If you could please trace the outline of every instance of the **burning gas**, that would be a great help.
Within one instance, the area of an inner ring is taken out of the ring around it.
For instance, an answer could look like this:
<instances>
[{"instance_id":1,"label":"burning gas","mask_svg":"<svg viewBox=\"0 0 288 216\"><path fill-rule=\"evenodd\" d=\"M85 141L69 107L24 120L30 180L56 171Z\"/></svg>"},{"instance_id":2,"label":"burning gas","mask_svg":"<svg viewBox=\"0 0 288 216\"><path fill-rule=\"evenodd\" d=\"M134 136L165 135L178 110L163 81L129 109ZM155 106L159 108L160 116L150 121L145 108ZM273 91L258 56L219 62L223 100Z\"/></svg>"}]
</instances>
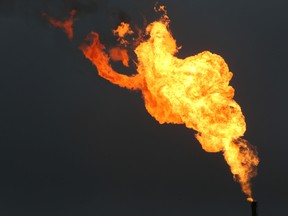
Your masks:
<instances>
[{"instance_id":1,"label":"burning gas","mask_svg":"<svg viewBox=\"0 0 288 216\"><path fill-rule=\"evenodd\" d=\"M119 40L120 44L127 46L129 43L128 41L123 38L128 34L130 35L134 33L131 29L129 24L127 23L121 22L121 24L116 28L118 29L113 30L113 34L117 37L118 37L118 42Z\"/></svg>"},{"instance_id":2,"label":"burning gas","mask_svg":"<svg viewBox=\"0 0 288 216\"><path fill-rule=\"evenodd\" d=\"M235 180L240 183L243 191L247 196L249 201L253 201L250 180L258 174L256 170L259 160L255 148L242 138L246 129L246 123L240 107L234 99L234 88L228 84L233 75L222 57L207 51L182 59L175 57L178 50L175 40L168 29L170 21L164 6L160 6L156 11L160 11L164 13L160 20L150 23L146 28L146 40L143 39L134 51L137 57L137 74L130 76L117 73L110 64L110 59L120 61L126 66L128 66L129 58L127 50L119 47L111 49L109 53L110 57L106 54L105 47L100 41L98 33L92 32L88 37L90 44L81 46L81 49L86 57L96 66L100 76L119 86L134 90L141 90L143 95L147 111L161 124L167 123L178 124L185 124L187 128L193 129L197 132L196 137L206 152L223 152L224 157L231 170ZM129 43L125 40L125 36L133 33L129 25L125 23L121 23L119 27L112 32L118 37L119 43L125 46Z\"/></svg>"},{"instance_id":3,"label":"burning gas","mask_svg":"<svg viewBox=\"0 0 288 216\"><path fill-rule=\"evenodd\" d=\"M75 16L77 12L76 10L72 10L71 12L70 10L70 17L66 20L63 21L57 20L49 16L45 13L43 13L43 16L47 17L49 23L55 27L63 29L67 35L69 39L73 39L74 32L73 31L74 16Z\"/></svg>"}]
</instances>

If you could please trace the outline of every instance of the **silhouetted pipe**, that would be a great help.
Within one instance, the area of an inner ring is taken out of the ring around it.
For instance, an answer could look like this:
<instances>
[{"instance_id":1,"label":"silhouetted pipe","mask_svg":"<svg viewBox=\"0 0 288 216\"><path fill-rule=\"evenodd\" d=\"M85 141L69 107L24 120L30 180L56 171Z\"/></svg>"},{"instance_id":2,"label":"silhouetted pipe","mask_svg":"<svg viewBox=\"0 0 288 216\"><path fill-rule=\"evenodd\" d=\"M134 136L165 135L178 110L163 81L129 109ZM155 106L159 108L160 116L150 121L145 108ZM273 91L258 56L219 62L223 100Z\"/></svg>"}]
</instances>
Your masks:
<instances>
[{"instance_id":1,"label":"silhouetted pipe","mask_svg":"<svg viewBox=\"0 0 288 216\"><path fill-rule=\"evenodd\" d=\"M251 202L252 216L258 216L257 211L257 203L258 202L254 201L252 202Z\"/></svg>"}]
</instances>

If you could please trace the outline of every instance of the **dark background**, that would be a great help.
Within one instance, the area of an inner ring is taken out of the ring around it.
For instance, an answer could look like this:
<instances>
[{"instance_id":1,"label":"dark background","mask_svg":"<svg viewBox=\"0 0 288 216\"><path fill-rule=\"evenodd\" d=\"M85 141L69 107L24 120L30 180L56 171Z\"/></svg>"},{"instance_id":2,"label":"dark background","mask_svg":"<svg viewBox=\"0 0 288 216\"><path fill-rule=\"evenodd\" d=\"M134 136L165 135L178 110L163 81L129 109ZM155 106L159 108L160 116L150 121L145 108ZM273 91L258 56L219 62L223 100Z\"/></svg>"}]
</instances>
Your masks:
<instances>
[{"instance_id":1,"label":"dark background","mask_svg":"<svg viewBox=\"0 0 288 216\"><path fill-rule=\"evenodd\" d=\"M25 215L33 216L58 215L96 215L157 216L162 215L231 216L250 215L250 204L246 201L238 183L234 182L228 166L220 153L213 154L204 152L194 137L194 132L181 125L160 125L146 112L140 92L131 92L113 85L98 76L96 70L77 48L91 30L100 32L103 42L109 47L116 43L111 31L121 21L129 22L142 28L145 18L148 23L160 16L153 12L154 1L149 0L67 1L0 0L0 100L0 214L4 216ZM208 50L221 55L225 59L234 75L231 84L236 90L235 100L241 105L247 124L246 139L257 146L261 161L258 175L253 181L254 196L259 202L259 216L286 215L288 210L287 133L287 73L288 5L286 0L243 0L239 1L223 0L161 1L167 7L171 22L170 28L179 45L184 46L177 56L184 57ZM75 38L71 43L63 32L50 26L40 13L45 12L59 19L67 18L71 8L75 8L79 11L75 25ZM134 73L135 66L126 73Z\"/></svg>"}]
</instances>

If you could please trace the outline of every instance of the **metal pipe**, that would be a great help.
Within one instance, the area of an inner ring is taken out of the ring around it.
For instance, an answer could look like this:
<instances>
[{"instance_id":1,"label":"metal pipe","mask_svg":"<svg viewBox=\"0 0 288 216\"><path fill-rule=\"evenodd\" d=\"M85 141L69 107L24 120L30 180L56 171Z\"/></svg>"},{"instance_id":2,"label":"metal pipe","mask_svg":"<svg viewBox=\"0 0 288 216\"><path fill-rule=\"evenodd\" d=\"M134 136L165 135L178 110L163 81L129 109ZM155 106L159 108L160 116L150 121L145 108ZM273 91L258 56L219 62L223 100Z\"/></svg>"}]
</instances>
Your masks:
<instances>
[{"instance_id":1,"label":"metal pipe","mask_svg":"<svg viewBox=\"0 0 288 216\"><path fill-rule=\"evenodd\" d=\"M251 202L252 216L258 216L257 211L257 203L258 202L254 201L252 202Z\"/></svg>"}]
</instances>

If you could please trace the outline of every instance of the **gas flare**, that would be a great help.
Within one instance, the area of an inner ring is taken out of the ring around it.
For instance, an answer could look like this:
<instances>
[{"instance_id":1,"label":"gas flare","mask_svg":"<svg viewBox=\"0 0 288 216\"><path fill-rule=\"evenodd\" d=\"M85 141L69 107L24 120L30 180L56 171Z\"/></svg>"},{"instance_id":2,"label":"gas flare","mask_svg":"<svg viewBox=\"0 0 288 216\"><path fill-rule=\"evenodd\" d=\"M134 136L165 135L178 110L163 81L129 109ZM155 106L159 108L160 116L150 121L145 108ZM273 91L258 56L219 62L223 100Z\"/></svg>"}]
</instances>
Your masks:
<instances>
[{"instance_id":1,"label":"gas flare","mask_svg":"<svg viewBox=\"0 0 288 216\"><path fill-rule=\"evenodd\" d=\"M178 124L185 124L187 128L193 129L197 132L196 137L206 152L223 152L224 157L231 170L235 180L241 184L242 190L247 196L249 201L253 201L250 180L257 175L256 168L259 162L255 148L242 138L246 129L246 123L240 107L234 99L234 88L228 84L233 75L222 57L207 51L182 59L175 57L178 50L175 40L168 29L169 21L165 7L161 6L155 11L161 11L165 13L160 20L150 23L146 28L146 33L149 37L138 45L134 51L138 59L137 68L137 74L130 76L117 73L110 64L108 56L105 51L105 46L100 42L98 33L92 32L88 37L90 44L81 46L81 49L86 57L96 66L100 76L119 86L134 90L141 90L143 95L147 111L161 124L167 123ZM122 23L114 32L117 32L120 38L124 38L125 34L130 33L129 26ZM125 29L125 33L120 35L120 29Z\"/></svg>"},{"instance_id":2,"label":"gas flare","mask_svg":"<svg viewBox=\"0 0 288 216\"><path fill-rule=\"evenodd\" d=\"M73 33L74 16L75 16L77 12L76 10L72 10L71 12L70 10L70 17L66 20L63 21L57 20L49 16L45 13L42 14L45 16L46 16L50 24L57 28L60 28L64 30L64 31L67 35L69 39L73 39L74 31Z\"/></svg>"}]
</instances>

